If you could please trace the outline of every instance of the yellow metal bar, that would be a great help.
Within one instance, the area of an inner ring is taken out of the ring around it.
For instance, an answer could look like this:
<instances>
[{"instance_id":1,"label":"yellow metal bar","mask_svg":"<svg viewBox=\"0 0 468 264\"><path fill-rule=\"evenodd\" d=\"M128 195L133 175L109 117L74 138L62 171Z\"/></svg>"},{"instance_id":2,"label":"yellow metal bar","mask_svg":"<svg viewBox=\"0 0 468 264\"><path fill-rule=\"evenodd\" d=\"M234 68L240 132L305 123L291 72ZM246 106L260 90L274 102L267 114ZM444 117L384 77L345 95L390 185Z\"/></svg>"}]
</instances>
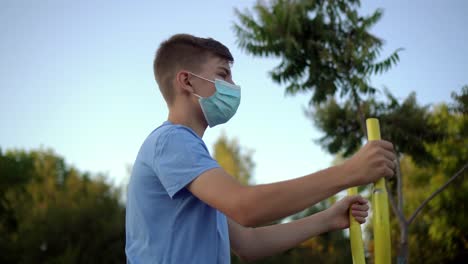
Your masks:
<instances>
[{"instance_id":1,"label":"yellow metal bar","mask_svg":"<svg viewBox=\"0 0 468 264\"><path fill-rule=\"evenodd\" d=\"M352 254L353 264L365 264L364 250L363 245L361 227L359 223L355 220L350 211L349 213L350 221L350 234L351 248ZM347 190L349 196L355 195L359 194L358 193L357 187L353 187L348 189L348 192Z\"/></svg>"},{"instance_id":2,"label":"yellow metal bar","mask_svg":"<svg viewBox=\"0 0 468 264\"><path fill-rule=\"evenodd\" d=\"M385 187L385 183L384 179L380 179L375 183L372 195L373 215L374 243L374 253L375 257L374 264L391 264L391 246L390 229L389 218L388 195ZM366 120L368 139L369 141L381 139L379 121L375 118L370 118Z\"/></svg>"}]
</instances>

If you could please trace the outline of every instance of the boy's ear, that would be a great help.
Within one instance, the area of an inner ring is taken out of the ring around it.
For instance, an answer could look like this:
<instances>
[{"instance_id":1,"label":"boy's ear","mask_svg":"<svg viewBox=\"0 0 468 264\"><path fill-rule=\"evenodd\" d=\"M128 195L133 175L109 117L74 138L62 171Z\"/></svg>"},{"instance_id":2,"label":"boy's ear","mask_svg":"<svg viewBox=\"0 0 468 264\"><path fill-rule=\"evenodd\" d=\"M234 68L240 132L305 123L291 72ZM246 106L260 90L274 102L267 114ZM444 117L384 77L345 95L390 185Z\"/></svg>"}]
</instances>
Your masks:
<instances>
[{"instance_id":1,"label":"boy's ear","mask_svg":"<svg viewBox=\"0 0 468 264\"><path fill-rule=\"evenodd\" d=\"M178 71L176 75L176 82L179 87L183 90L188 91L186 92L193 93L194 91L194 90L190 81L191 77L191 74L186 71Z\"/></svg>"}]
</instances>

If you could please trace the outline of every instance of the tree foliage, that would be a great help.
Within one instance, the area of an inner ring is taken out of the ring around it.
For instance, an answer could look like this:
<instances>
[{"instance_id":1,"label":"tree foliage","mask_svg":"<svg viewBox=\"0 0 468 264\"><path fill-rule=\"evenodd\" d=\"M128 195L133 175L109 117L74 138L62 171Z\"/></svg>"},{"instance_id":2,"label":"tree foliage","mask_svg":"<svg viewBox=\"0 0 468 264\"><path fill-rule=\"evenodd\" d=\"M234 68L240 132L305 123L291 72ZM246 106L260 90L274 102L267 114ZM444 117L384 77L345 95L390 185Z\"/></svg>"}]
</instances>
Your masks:
<instances>
[{"instance_id":1,"label":"tree foliage","mask_svg":"<svg viewBox=\"0 0 468 264\"><path fill-rule=\"evenodd\" d=\"M370 86L368 81L371 74L382 73L388 70L399 61L399 48L388 57L379 62L379 58L383 45L383 41L370 33L370 29L379 21L383 14L382 10L377 10L368 16L362 16L358 14L359 0L331 0L300 1L294 0L276 0L267 2L259 1L253 8L254 14L247 9L244 13L236 9L235 13L239 21L234 27L239 46L252 55L278 57L282 61L270 73L273 80L281 84L287 84L286 93L291 94L310 90L314 91L310 102L319 103L339 92L342 97L353 92L365 94L373 94L376 89Z\"/></svg>"},{"instance_id":2,"label":"tree foliage","mask_svg":"<svg viewBox=\"0 0 468 264\"><path fill-rule=\"evenodd\" d=\"M0 263L113 263L125 261L124 246L124 207L119 202L119 191L107 184L102 176L93 176L88 173L83 173L65 163L64 159L58 156L50 150L45 151L41 149L28 152L15 150L0 153L0 252Z\"/></svg>"},{"instance_id":3,"label":"tree foliage","mask_svg":"<svg viewBox=\"0 0 468 264\"><path fill-rule=\"evenodd\" d=\"M424 263L462 263L468 256L468 223L466 219L466 205L468 201L468 183L466 179L466 171L452 184L430 201L410 227L409 240L410 257ZM431 113L430 120L434 125L444 129L447 133L446 137L442 140L426 145L427 150L435 157L435 162L419 167L411 155L404 155L401 161L402 172L407 176L403 182L403 190L406 196L404 210L406 216L414 212L421 202L442 185L464 165L468 162L468 116L462 111L468 106L467 101L457 103L457 98L466 98L467 90L465 85L460 95L454 94L455 104L461 107L453 109L449 104L442 104L435 107ZM398 241L396 234L393 241ZM393 247L398 248L397 243Z\"/></svg>"},{"instance_id":4,"label":"tree foliage","mask_svg":"<svg viewBox=\"0 0 468 264\"><path fill-rule=\"evenodd\" d=\"M368 100L364 101L361 108L365 116L370 117L378 117L381 124L382 134L385 139L391 141L396 147L398 152L405 153L411 155L418 164L429 164L436 161L433 155L426 149L425 144L438 142L446 136L446 131L442 127L437 125L430 121L430 106L427 105L423 106L418 104L415 93L411 93L407 98L400 102L387 90L385 100L380 100L375 96L371 96ZM350 101L346 101L340 104L335 98L331 98L326 102L305 113L324 134L318 141L329 153L334 154L341 153L346 157L356 152L363 144L365 137L360 127L359 121L355 118L357 110L355 105Z\"/></svg>"},{"instance_id":5,"label":"tree foliage","mask_svg":"<svg viewBox=\"0 0 468 264\"><path fill-rule=\"evenodd\" d=\"M236 179L242 184L247 185L251 180L255 164L252 157L253 152L241 147L236 139L229 140L224 132L214 144L214 157L223 169Z\"/></svg>"},{"instance_id":6,"label":"tree foliage","mask_svg":"<svg viewBox=\"0 0 468 264\"><path fill-rule=\"evenodd\" d=\"M329 153L349 156L361 147L366 137L365 118L378 117L382 125L382 136L393 143L399 155L403 155L403 165L405 192L409 194L406 210L414 211L430 194L450 178L455 171L466 164L467 129L466 121L453 121L459 119L466 120L468 86L462 87L462 93L453 95L455 103L437 108L419 105L414 92L401 102L389 91L384 91L384 98L368 83L371 75L385 73L399 61L400 48L383 60L379 58L384 42L370 33L370 28L377 23L383 14L380 9L367 16L361 16L358 12L360 0L275 0L266 2L258 1L253 10L235 11L238 21L233 27L238 39L238 46L254 56L280 58L280 63L269 73L274 81L285 86L285 93L293 95L302 92L312 92L310 107L306 113L318 128L325 133L318 141ZM452 218L441 217L434 211L427 220L432 219L431 223L422 221L411 228L411 258L430 259L414 252L422 251L429 255L435 246L439 245L437 260L450 261L466 256L466 229L454 227L463 221L464 214L456 210L462 208L467 197L452 190L458 186L450 186L452 191L445 191L431 203L433 207L439 200L446 201L437 210L444 206L453 211L445 214ZM413 191L416 186L408 187L413 178L421 180L417 184L426 184L426 191ZM433 244L421 247L420 239ZM394 235L399 232L392 232L393 240L398 241ZM426 232L429 236L423 236L421 232ZM412 196L419 193L419 198ZM408 158L411 166L407 166ZM425 171L421 175L418 170ZM449 230L442 235L444 229ZM416 169L408 170L412 166Z\"/></svg>"}]
</instances>

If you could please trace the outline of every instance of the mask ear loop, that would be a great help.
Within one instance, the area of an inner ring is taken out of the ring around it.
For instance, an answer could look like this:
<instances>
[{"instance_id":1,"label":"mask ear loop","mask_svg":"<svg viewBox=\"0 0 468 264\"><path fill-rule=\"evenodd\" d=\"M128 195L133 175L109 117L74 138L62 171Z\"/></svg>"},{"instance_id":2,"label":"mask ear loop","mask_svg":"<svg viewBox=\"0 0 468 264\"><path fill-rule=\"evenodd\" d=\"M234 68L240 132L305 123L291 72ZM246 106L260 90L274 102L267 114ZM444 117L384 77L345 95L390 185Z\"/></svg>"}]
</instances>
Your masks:
<instances>
[{"instance_id":1,"label":"mask ear loop","mask_svg":"<svg viewBox=\"0 0 468 264\"><path fill-rule=\"evenodd\" d=\"M191 72L187 72L199 78L207 81L212 83L216 83L213 81L198 75Z\"/></svg>"},{"instance_id":2,"label":"mask ear loop","mask_svg":"<svg viewBox=\"0 0 468 264\"><path fill-rule=\"evenodd\" d=\"M211 80L207 79L203 77L188 71L188 73L193 75L201 79L205 80L214 84L215 82ZM205 98L195 93L191 93L200 99Z\"/></svg>"},{"instance_id":3,"label":"mask ear loop","mask_svg":"<svg viewBox=\"0 0 468 264\"><path fill-rule=\"evenodd\" d=\"M191 94L196 96L196 97L200 99L202 98L204 97L202 97L196 93L195 92L191 92ZM189 71L187 71L187 73L195 76L200 78L202 77L198 76L195 74Z\"/></svg>"}]
</instances>

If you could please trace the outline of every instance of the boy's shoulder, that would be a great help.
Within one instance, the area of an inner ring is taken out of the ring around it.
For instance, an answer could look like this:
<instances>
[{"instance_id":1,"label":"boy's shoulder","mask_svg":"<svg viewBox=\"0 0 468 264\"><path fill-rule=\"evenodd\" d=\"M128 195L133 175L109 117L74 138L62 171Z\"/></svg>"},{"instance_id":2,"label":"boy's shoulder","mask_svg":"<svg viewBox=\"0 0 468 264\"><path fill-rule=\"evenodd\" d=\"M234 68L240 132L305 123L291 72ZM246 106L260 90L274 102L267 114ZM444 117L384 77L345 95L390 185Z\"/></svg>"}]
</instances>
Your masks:
<instances>
[{"instance_id":1,"label":"boy's shoulder","mask_svg":"<svg viewBox=\"0 0 468 264\"><path fill-rule=\"evenodd\" d=\"M165 121L164 123L152 131L148 136L146 140L148 142L157 143L161 143L169 139L180 140L188 140L203 141L191 128L178 124L174 124L169 121Z\"/></svg>"}]
</instances>

